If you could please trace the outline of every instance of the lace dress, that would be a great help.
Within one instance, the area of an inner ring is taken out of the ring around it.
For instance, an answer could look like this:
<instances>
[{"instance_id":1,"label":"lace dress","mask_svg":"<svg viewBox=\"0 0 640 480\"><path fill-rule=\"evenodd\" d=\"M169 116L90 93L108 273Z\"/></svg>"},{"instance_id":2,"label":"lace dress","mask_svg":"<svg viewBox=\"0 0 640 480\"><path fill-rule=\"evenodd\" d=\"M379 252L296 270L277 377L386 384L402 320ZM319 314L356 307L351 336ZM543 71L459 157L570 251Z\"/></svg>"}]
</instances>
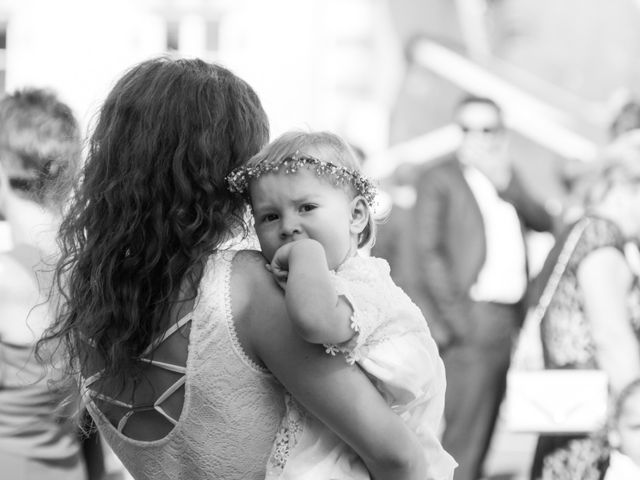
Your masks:
<instances>
[{"instance_id":1,"label":"lace dress","mask_svg":"<svg viewBox=\"0 0 640 480\"><path fill-rule=\"evenodd\" d=\"M572 254L542 323L542 336L545 355L545 364L547 368L597 368L595 344L590 326L584 312L584 299L577 280L577 271L583 259L595 250L608 247L613 247L623 251L624 247L624 240L617 226L608 220L597 217L590 217L587 225ZM636 332L640 333L640 288L636 279L628 294L628 305L630 316Z\"/></svg>"},{"instance_id":2,"label":"lace dress","mask_svg":"<svg viewBox=\"0 0 640 480\"><path fill-rule=\"evenodd\" d=\"M191 322L188 356L186 366L159 364L155 366L177 372L182 371L185 376L174 385L185 385L184 403L180 417L174 420L163 411L162 403L171 393L171 389L159 397L153 408L175 424L173 430L162 439L155 441L141 441L131 439L122 434L127 414L117 430L96 406L93 399L98 394L91 390L92 378L85 381L85 393L89 410L104 438L136 480L184 480L223 479L227 480L264 479L265 465L284 409L282 388L272 375L252 362L242 349L237 338L231 312L230 285L231 262L235 251L215 254L206 267L195 307L191 315L183 319ZM115 400L117 405L134 409Z\"/></svg>"},{"instance_id":3,"label":"lace dress","mask_svg":"<svg viewBox=\"0 0 640 480\"><path fill-rule=\"evenodd\" d=\"M443 411L446 381L443 363L420 310L391 279L387 261L372 257L354 257L343 264L334 275L334 284L338 293L349 301L354 311L351 321L355 336L343 345L326 345L327 353L343 353L350 364L356 362L366 371L389 405L419 437L423 445L429 471L428 479L451 479L457 462L442 448L438 438ZM325 480L330 479L368 479L369 475L362 462L352 450L327 428L287 395L286 400L287 411L282 421L267 467L267 479Z\"/></svg>"}]
</instances>

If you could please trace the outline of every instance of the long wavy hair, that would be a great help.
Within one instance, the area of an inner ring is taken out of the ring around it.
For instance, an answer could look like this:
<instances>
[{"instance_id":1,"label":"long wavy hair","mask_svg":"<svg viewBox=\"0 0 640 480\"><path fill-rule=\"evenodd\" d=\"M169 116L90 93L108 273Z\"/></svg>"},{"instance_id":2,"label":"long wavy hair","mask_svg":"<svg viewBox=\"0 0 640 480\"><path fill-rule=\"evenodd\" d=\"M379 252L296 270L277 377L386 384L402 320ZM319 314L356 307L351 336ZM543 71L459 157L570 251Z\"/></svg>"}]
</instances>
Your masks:
<instances>
[{"instance_id":1,"label":"long wavy hair","mask_svg":"<svg viewBox=\"0 0 640 480\"><path fill-rule=\"evenodd\" d=\"M183 285L190 286L189 296L195 296L205 260L234 234L245 229L243 201L226 189L225 177L232 169L244 163L268 141L268 121L259 99L249 85L225 68L196 59L171 59L163 57L143 62L130 69L115 85L101 108L89 142L86 162L59 232L61 255L55 274L61 297L56 319L41 341L59 340L66 348L68 373L74 379L87 365L100 366L103 380L122 389L126 380L140 372L138 356L167 326L163 324Z\"/></svg>"}]
</instances>

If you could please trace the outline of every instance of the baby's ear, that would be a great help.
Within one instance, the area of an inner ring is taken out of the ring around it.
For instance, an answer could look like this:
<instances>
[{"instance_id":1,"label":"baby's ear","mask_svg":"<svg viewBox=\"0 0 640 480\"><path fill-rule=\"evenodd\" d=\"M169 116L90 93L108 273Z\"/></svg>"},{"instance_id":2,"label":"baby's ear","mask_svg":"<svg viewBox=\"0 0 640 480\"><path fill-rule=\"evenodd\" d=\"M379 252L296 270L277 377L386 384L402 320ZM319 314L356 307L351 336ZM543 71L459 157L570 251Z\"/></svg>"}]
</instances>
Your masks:
<instances>
[{"instance_id":1,"label":"baby's ear","mask_svg":"<svg viewBox=\"0 0 640 480\"><path fill-rule=\"evenodd\" d=\"M362 233L368 224L370 215L370 212L367 204L363 197L359 195L354 198L351 202L350 209L351 207L351 222L350 229L351 233L358 235Z\"/></svg>"}]
</instances>

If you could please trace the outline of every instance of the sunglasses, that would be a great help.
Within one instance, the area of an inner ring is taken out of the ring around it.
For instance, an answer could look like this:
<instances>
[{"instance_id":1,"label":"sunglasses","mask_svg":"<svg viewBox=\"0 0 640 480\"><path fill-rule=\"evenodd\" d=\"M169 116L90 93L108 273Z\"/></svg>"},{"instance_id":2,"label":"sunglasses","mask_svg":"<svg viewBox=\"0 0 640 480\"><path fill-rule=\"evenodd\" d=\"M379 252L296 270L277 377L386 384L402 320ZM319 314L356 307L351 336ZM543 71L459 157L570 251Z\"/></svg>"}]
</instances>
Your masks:
<instances>
[{"instance_id":1,"label":"sunglasses","mask_svg":"<svg viewBox=\"0 0 640 480\"><path fill-rule=\"evenodd\" d=\"M477 132L489 135L492 134L496 134L503 131L503 127L500 125L489 126L472 128L468 126L464 125L459 125L462 132L466 134L470 132Z\"/></svg>"}]
</instances>

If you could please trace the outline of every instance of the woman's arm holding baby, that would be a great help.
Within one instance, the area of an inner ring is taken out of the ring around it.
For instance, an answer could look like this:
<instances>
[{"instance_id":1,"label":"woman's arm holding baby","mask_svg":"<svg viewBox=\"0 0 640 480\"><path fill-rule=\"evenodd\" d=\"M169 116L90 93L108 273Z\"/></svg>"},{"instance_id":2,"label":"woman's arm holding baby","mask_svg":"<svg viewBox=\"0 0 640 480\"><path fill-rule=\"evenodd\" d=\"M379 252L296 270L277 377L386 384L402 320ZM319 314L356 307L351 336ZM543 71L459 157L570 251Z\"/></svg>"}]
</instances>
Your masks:
<instances>
[{"instance_id":1,"label":"woman's arm holding baby","mask_svg":"<svg viewBox=\"0 0 640 480\"><path fill-rule=\"evenodd\" d=\"M296 333L288 316L281 291L268 275L259 256L237 255L232 282L233 315L246 352L259 363L263 363L299 402L352 448L362 460L375 480L423 480L426 476L427 461L419 438L389 406L376 388L357 365L349 365L342 356L328 356L322 347L302 340Z\"/></svg>"}]
</instances>

